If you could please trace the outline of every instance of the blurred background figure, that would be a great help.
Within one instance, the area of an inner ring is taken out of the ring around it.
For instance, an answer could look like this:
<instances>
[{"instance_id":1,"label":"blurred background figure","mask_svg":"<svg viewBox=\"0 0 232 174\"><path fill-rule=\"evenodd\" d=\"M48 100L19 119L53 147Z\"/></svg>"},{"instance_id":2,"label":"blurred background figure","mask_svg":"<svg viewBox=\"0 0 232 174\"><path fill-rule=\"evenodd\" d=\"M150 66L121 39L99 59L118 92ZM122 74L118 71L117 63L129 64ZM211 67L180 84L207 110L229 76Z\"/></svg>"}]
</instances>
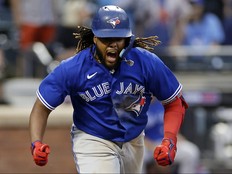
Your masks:
<instances>
[{"instance_id":1,"label":"blurred background figure","mask_svg":"<svg viewBox=\"0 0 232 174\"><path fill-rule=\"evenodd\" d=\"M136 3L134 3L134 8L135 26L135 32L138 36L142 36L157 35L162 43L159 46L155 48L155 53L161 57L162 59L170 69L175 70L175 64L174 60L170 58L167 54L166 47L170 45L170 42L173 36L175 29L179 22L186 18L189 14L191 7L187 0L157 0L156 1L152 0L147 0L145 4L144 1L136 0Z\"/></svg>"},{"instance_id":2,"label":"blurred background figure","mask_svg":"<svg viewBox=\"0 0 232 174\"><path fill-rule=\"evenodd\" d=\"M38 60L34 58L31 50L34 43L39 42L44 44L48 44L52 42L54 38L56 31L57 22L57 18L59 15L55 4L58 4L53 0L35 0L31 1L25 0L11 0L11 5L14 22L18 30L19 38L19 45L20 53L18 56L18 74L21 76L28 77L43 76L44 72L43 68Z\"/></svg>"},{"instance_id":3,"label":"blurred background figure","mask_svg":"<svg viewBox=\"0 0 232 174\"><path fill-rule=\"evenodd\" d=\"M179 45L190 45L194 46L205 45L218 45L222 44L225 38L223 27L219 18L215 14L211 13L205 11L204 0L189 0L190 4L192 5L192 9L190 15L183 21L182 22L182 29L177 27L178 31L178 36L180 37L174 38L178 40L173 40L173 42Z\"/></svg>"},{"instance_id":4,"label":"blurred background figure","mask_svg":"<svg viewBox=\"0 0 232 174\"><path fill-rule=\"evenodd\" d=\"M4 97L3 93L3 84L7 76L10 76L14 74L13 72L10 72L14 69L12 68L5 68L9 65L15 65L11 54L13 51L12 52L12 48L15 44L14 43L14 28L12 24L12 17L11 12L10 5L9 1L5 0L0 0L0 104L8 104L8 103Z\"/></svg>"},{"instance_id":5,"label":"blurred background figure","mask_svg":"<svg viewBox=\"0 0 232 174\"><path fill-rule=\"evenodd\" d=\"M191 8L187 0L171 0L173 1L165 0L159 0L155 1L151 0L146 1L146 3L142 2L144 1L137 1L135 9L136 9L134 14L136 19L136 31L138 35L143 36L148 36L152 34L155 35L159 36L159 37L162 42L161 46L168 46L173 33L173 29L177 23L188 15Z\"/></svg>"},{"instance_id":6,"label":"blurred background figure","mask_svg":"<svg viewBox=\"0 0 232 174\"><path fill-rule=\"evenodd\" d=\"M178 137L177 150L176 157L174 162L171 166L165 167L161 167L154 163L153 157L154 147L162 141L163 133L163 120L164 110L163 106L159 101L155 100L154 100L148 111L148 122L145 131L145 140L146 150L144 164L144 173L162 173L181 174L192 173L196 174L201 173L201 163L200 150L197 145L187 139L181 134L179 133L177 139Z\"/></svg>"},{"instance_id":7,"label":"blurred background figure","mask_svg":"<svg viewBox=\"0 0 232 174\"><path fill-rule=\"evenodd\" d=\"M224 34L223 27L219 18L214 14L206 11L205 7L204 0L189 0L190 5L191 3L192 9L191 7L191 12L188 17L184 19L180 22L178 27L176 29L175 34L177 34L173 37L172 44L176 45L190 45L194 46L198 45L216 45L221 44L224 40L225 36Z\"/></svg>"},{"instance_id":8,"label":"blurred background figure","mask_svg":"<svg viewBox=\"0 0 232 174\"><path fill-rule=\"evenodd\" d=\"M63 3L62 4L59 9L60 13L60 18L59 22L57 26L57 31L55 37L55 38L50 46L50 49L55 60L60 61L75 54L78 41L74 36L73 33L75 33L78 25L82 25L85 26L90 27L92 16L97 9L97 4L89 0L59 0Z\"/></svg>"},{"instance_id":9,"label":"blurred background figure","mask_svg":"<svg viewBox=\"0 0 232 174\"><path fill-rule=\"evenodd\" d=\"M210 138L213 145L211 149L212 151L211 157L218 160L216 162L225 168L231 168L232 154L232 137L230 133L231 131L232 133L232 120L230 116L229 116L232 110L231 108L221 108L217 110L214 115L214 118L216 122L212 127L210 131Z\"/></svg>"},{"instance_id":10,"label":"blurred background figure","mask_svg":"<svg viewBox=\"0 0 232 174\"><path fill-rule=\"evenodd\" d=\"M223 13L223 19L222 19L224 31L225 32L225 36L226 36L223 43L225 45L232 45L232 31L231 33L232 27L232 0L223 0L224 4L223 9L222 7Z\"/></svg>"},{"instance_id":11,"label":"blurred background figure","mask_svg":"<svg viewBox=\"0 0 232 174\"><path fill-rule=\"evenodd\" d=\"M174 29L173 37L170 42L170 46L185 46L186 48L191 45L190 51L184 50L187 54L190 54L186 57L181 57L177 54L177 50L173 49L170 54L173 55L176 61L182 62L192 63L192 68L199 66L199 64L211 64L210 60L206 58L211 50L215 47L222 45L225 39L225 35L221 19L219 13L213 12L213 8L206 6L206 0L187 0L191 6L190 14L184 18L181 19ZM192 52L196 54L191 55ZM187 65L183 65L183 67L185 66ZM181 50L178 51L181 52Z\"/></svg>"},{"instance_id":12,"label":"blurred background figure","mask_svg":"<svg viewBox=\"0 0 232 174\"><path fill-rule=\"evenodd\" d=\"M185 137L181 134L179 134L178 137L179 142L177 144L178 149L177 152L175 162L174 162L176 166L176 173L181 174L191 173L198 174L202 173L201 168L201 158L200 154L201 154L199 147L197 145L190 141Z\"/></svg>"}]
</instances>

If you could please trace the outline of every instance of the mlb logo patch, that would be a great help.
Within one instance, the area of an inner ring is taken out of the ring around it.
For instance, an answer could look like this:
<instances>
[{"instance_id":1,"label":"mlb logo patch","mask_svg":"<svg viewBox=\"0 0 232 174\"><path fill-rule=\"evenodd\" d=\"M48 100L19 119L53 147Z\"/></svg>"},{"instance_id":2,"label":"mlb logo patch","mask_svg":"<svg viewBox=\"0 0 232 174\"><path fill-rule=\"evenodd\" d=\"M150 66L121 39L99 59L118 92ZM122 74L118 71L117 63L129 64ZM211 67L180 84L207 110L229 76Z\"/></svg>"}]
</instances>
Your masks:
<instances>
[{"instance_id":1,"label":"mlb logo patch","mask_svg":"<svg viewBox=\"0 0 232 174\"><path fill-rule=\"evenodd\" d=\"M111 24L111 25L114 29L116 26L116 25L120 24L120 21L118 17L114 17L116 18L113 18L107 21L107 23Z\"/></svg>"}]
</instances>

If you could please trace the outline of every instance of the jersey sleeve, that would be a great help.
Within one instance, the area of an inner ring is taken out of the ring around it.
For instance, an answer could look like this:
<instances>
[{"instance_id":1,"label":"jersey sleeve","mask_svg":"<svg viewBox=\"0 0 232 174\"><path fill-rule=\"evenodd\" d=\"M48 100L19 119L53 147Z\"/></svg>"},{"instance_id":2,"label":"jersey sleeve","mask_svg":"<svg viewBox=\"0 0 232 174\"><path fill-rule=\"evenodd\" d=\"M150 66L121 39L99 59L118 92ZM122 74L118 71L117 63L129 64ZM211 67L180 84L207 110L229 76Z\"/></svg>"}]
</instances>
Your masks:
<instances>
[{"instance_id":1,"label":"jersey sleeve","mask_svg":"<svg viewBox=\"0 0 232 174\"><path fill-rule=\"evenodd\" d=\"M66 77L66 74L62 65L61 63L58 67L45 78L43 80L40 85L38 90L37 91L37 96L40 100L48 109L53 110L64 101L65 97L69 94L68 89L68 81Z\"/></svg>"},{"instance_id":2,"label":"jersey sleeve","mask_svg":"<svg viewBox=\"0 0 232 174\"><path fill-rule=\"evenodd\" d=\"M166 104L174 100L176 96L178 96L180 93L182 89L182 86L177 79L173 73L157 56L153 56L154 59L151 59L148 70L149 71L148 74L149 88L153 95L156 96L157 99L163 103L161 104Z\"/></svg>"}]
</instances>

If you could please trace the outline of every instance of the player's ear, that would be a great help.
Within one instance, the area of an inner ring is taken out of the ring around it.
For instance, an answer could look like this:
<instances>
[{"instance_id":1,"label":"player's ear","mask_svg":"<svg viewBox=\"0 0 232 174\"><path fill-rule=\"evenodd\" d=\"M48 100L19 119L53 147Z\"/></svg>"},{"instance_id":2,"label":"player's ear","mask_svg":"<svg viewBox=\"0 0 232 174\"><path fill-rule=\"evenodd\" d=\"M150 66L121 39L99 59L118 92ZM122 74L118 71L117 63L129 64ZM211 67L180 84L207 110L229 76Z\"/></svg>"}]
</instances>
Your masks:
<instances>
[{"instance_id":1,"label":"player's ear","mask_svg":"<svg viewBox=\"0 0 232 174\"><path fill-rule=\"evenodd\" d=\"M95 45L97 41L97 37L95 36L94 35L93 40L93 41Z\"/></svg>"}]
</instances>

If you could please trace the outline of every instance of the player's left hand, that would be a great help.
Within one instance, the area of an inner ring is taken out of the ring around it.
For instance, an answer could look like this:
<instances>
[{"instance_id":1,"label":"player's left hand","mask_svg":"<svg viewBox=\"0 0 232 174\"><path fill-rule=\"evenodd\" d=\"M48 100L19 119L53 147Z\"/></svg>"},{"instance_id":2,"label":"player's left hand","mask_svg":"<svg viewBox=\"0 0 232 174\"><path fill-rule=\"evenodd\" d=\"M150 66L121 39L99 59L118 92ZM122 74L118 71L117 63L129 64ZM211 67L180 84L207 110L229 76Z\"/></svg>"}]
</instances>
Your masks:
<instances>
[{"instance_id":1,"label":"player's left hand","mask_svg":"<svg viewBox=\"0 0 232 174\"><path fill-rule=\"evenodd\" d=\"M31 146L31 150L34 160L34 161L37 165L42 166L46 165L48 161L48 155L50 152L50 148L47 144L43 144L43 143L39 141L34 141L36 142L33 142Z\"/></svg>"},{"instance_id":2,"label":"player's left hand","mask_svg":"<svg viewBox=\"0 0 232 174\"><path fill-rule=\"evenodd\" d=\"M157 146L154 151L154 158L157 162L158 164L162 166L171 165L174 161L174 160L176 153L177 147L176 149L176 144L172 139L164 138L162 141L161 145Z\"/></svg>"}]
</instances>

